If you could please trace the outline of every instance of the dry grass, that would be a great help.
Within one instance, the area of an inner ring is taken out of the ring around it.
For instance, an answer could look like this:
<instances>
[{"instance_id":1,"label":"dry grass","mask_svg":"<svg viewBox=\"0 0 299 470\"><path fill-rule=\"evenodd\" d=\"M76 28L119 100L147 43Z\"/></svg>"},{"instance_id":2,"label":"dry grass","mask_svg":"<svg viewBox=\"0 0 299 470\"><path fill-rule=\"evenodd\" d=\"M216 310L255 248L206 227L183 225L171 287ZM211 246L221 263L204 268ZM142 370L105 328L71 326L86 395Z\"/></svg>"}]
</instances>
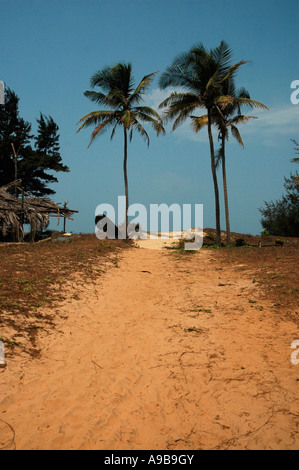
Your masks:
<instances>
[{"instance_id":1,"label":"dry grass","mask_svg":"<svg viewBox=\"0 0 299 470\"><path fill-rule=\"evenodd\" d=\"M284 242L282 246L275 246L276 240L282 240L280 237L264 237L234 233L231 234L231 241L232 247L224 247L219 248L215 245L216 239L216 233L215 229L204 229L204 246L202 249L208 248L214 251L213 257L220 265L220 269L224 269L235 265L240 271L240 276L252 277L252 282L259 287L261 298L266 298L272 305L278 317L284 320L290 320L299 325L299 306L298 302L299 286L299 277L298 273L299 263L299 238L291 238L283 237ZM188 255L193 252L184 251L184 242L179 242L174 250L179 254ZM238 247L234 246L239 239L244 240L245 246ZM220 232L223 245L226 239L226 232ZM192 263L192 256L189 261ZM259 247L260 242L262 246Z\"/></svg>"},{"instance_id":2,"label":"dry grass","mask_svg":"<svg viewBox=\"0 0 299 470\"><path fill-rule=\"evenodd\" d=\"M105 262L109 259L117 265L117 259L123 249L127 248L131 245L125 241L109 240L99 240L93 235L82 235L63 240L60 238L39 244L23 244L9 245L1 244L0 249L0 261L1 265L0 278L0 340L4 342L8 354L24 352L33 355L39 354L36 342L36 336L40 330L47 330L55 326L55 305L66 297L64 287L68 281L73 281L76 274L76 283L94 282L105 270ZM52 314L43 314L43 307L51 307ZM76 299L76 294L74 290L74 299Z\"/></svg>"},{"instance_id":3,"label":"dry grass","mask_svg":"<svg viewBox=\"0 0 299 470\"><path fill-rule=\"evenodd\" d=\"M249 273L252 278L252 282L258 285L262 297L267 298L275 308L278 316L284 319L295 321L299 326L299 307L298 303L299 285L299 278L298 274L299 262L299 244L294 243L286 244L282 247L275 247L271 246L259 248L253 247L227 248L218 250L217 253L219 259L223 265L232 264L240 265L240 272Z\"/></svg>"}]
</instances>

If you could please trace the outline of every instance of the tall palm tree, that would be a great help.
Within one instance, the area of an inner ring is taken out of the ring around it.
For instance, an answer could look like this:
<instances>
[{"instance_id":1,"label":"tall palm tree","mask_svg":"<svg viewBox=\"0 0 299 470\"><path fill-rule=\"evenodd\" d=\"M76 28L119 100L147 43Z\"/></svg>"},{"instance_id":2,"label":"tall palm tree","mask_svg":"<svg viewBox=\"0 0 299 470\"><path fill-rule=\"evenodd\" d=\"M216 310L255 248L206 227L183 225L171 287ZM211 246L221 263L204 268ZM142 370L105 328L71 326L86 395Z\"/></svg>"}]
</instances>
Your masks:
<instances>
[{"instance_id":1,"label":"tall palm tree","mask_svg":"<svg viewBox=\"0 0 299 470\"><path fill-rule=\"evenodd\" d=\"M225 106L216 106L213 112L213 121L218 130L218 138L221 143L220 147L216 155L216 168L222 163L223 188L225 211L227 245L230 246L230 226L227 181L226 170L226 142L229 137L229 130L238 143L244 148L244 144L237 125L246 123L251 119L256 119L256 117L241 114L241 107L246 105L251 108L269 109L266 106L259 102L251 99L248 91L243 88L237 91L235 87L234 79L231 75L229 79L222 83L222 92L223 96L230 97ZM192 126L195 132L199 132L203 127L207 125L207 115L199 117L192 116Z\"/></svg>"},{"instance_id":2,"label":"tall palm tree","mask_svg":"<svg viewBox=\"0 0 299 470\"><path fill-rule=\"evenodd\" d=\"M150 140L149 136L141 123L150 124L154 129L158 135L165 132L160 116L155 110L149 107L138 105L142 102L144 93L151 83L157 72L144 76L139 84L135 89L134 80L132 74L132 67L130 63L119 63L114 66L106 67L93 75L90 82L91 88L100 87L102 91L87 91L83 94L96 104L103 106L108 109L90 112L80 119L78 133L83 127L96 126L91 136L90 145L96 137L104 133L108 128L112 128L111 139L113 139L115 132L118 127L122 127L124 138L124 155L123 166L126 202L126 213L125 228L127 238L129 197L127 168L128 148L128 139L132 141L133 131L137 131L145 140L149 147Z\"/></svg>"},{"instance_id":3,"label":"tall palm tree","mask_svg":"<svg viewBox=\"0 0 299 470\"><path fill-rule=\"evenodd\" d=\"M159 83L161 90L170 86L186 88L186 92L172 92L169 97L160 104L160 108L166 108L165 117L166 120L175 119L173 125L173 131L181 124L198 108L203 108L207 111L206 118L210 148L211 166L214 187L215 203L216 227L216 242L219 247L221 243L219 191L216 171L216 167L214 145L212 133L213 115L216 106L221 107L225 106L231 101L231 97L222 95L221 85L233 75L240 66L247 62L241 61L233 65L229 65L232 54L231 50L223 40L218 48L208 50L201 44L195 46L189 52L179 55L160 77Z\"/></svg>"}]
</instances>

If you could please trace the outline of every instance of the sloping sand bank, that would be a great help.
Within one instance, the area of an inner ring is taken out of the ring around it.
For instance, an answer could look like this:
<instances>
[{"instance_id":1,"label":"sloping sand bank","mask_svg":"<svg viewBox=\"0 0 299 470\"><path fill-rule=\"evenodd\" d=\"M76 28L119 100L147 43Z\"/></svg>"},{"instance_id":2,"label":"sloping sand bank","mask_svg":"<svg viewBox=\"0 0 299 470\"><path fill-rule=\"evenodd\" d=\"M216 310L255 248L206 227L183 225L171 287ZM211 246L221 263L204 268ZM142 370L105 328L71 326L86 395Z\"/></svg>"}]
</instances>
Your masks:
<instances>
[{"instance_id":1,"label":"sloping sand bank","mask_svg":"<svg viewBox=\"0 0 299 470\"><path fill-rule=\"evenodd\" d=\"M41 333L42 358L31 360L16 357L8 361L7 369L0 370L0 447L23 449L238 449L298 449L298 387L299 367L291 363L291 343L298 338L298 329L292 322L279 322L271 308L263 301L261 310L256 288L248 273L240 272L233 264L219 272L213 252L205 249L195 254L177 256L166 250L149 250L140 248L125 251L117 267L113 267L94 285L87 286L74 300L74 290L70 290L70 297L59 309L67 318L58 320L57 329Z\"/></svg>"}]
</instances>

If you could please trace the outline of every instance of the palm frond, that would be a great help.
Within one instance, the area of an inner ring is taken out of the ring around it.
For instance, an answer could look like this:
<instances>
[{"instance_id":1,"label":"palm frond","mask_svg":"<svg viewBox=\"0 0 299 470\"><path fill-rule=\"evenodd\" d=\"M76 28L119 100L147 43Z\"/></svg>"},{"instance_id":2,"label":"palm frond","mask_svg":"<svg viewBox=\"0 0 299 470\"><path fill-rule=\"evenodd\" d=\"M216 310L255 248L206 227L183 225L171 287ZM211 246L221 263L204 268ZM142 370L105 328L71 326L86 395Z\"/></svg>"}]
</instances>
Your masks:
<instances>
[{"instance_id":1,"label":"palm frond","mask_svg":"<svg viewBox=\"0 0 299 470\"><path fill-rule=\"evenodd\" d=\"M161 119L159 114L157 111L150 107L146 106L137 106L139 107L134 107L134 111L138 113L140 112L141 113L146 114L150 116L154 117L157 119Z\"/></svg>"},{"instance_id":2,"label":"palm frond","mask_svg":"<svg viewBox=\"0 0 299 470\"><path fill-rule=\"evenodd\" d=\"M151 124L152 128L153 127L157 134L158 135L162 133L164 135L166 134L165 130L163 126L159 115L158 114L159 119L157 119L153 118L150 114L147 114L146 112L138 111L140 112L136 113L136 120L140 120L139 119L144 122Z\"/></svg>"},{"instance_id":3,"label":"palm frond","mask_svg":"<svg viewBox=\"0 0 299 470\"><path fill-rule=\"evenodd\" d=\"M168 117L172 119L176 116L177 116L174 122L173 126L173 130L174 130L185 121L190 115L192 113L198 108L198 105L195 105L191 104L188 106L183 107L185 108L178 107L180 108L172 108L168 111L167 116Z\"/></svg>"},{"instance_id":4,"label":"palm frond","mask_svg":"<svg viewBox=\"0 0 299 470\"><path fill-rule=\"evenodd\" d=\"M207 83L205 89L206 87L205 93L208 93L212 87L213 90L218 89L220 89L219 78L219 72L217 69L214 74L210 77Z\"/></svg>"},{"instance_id":5,"label":"palm frond","mask_svg":"<svg viewBox=\"0 0 299 470\"><path fill-rule=\"evenodd\" d=\"M201 100L200 96L197 95L192 93L182 93L172 92L169 97L165 99L161 104L160 102L159 108L166 108L164 107L172 108L176 107L177 108L182 108L186 106L190 106L192 103L195 107L201 104Z\"/></svg>"},{"instance_id":6,"label":"palm frond","mask_svg":"<svg viewBox=\"0 0 299 470\"><path fill-rule=\"evenodd\" d=\"M118 108L120 109L123 107L127 107L128 105L128 100L123 91L124 90L114 89L109 91L109 92L106 96L106 101L109 103L110 107Z\"/></svg>"},{"instance_id":7,"label":"palm frond","mask_svg":"<svg viewBox=\"0 0 299 470\"><path fill-rule=\"evenodd\" d=\"M84 93L84 97L85 96L93 102L100 105L109 105L106 95L104 93L92 91L87 91Z\"/></svg>"},{"instance_id":8,"label":"palm frond","mask_svg":"<svg viewBox=\"0 0 299 470\"><path fill-rule=\"evenodd\" d=\"M105 91L109 93L113 90L121 90L126 98L130 95L134 89L134 85L132 75L132 67L130 63L119 63L113 66L107 67L95 73L92 77L90 82L92 89L96 86L100 87Z\"/></svg>"},{"instance_id":9,"label":"palm frond","mask_svg":"<svg viewBox=\"0 0 299 470\"><path fill-rule=\"evenodd\" d=\"M122 123L125 127L125 128L129 129L134 121L134 116L132 112L128 109L121 112L121 116L120 119Z\"/></svg>"},{"instance_id":10,"label":"palm frond","mask_svg":"<svg viewBox=\"0 0 299 470\"><path fill-rule=\"evenodd\" d=\"M179 93L173 92L168 98L161 103L159 107L167 107L164 113L163 117L163 121L166 123L174 118L178 118L174 125L173 130L180 124L196 109L203 106L200 98L194 94L188 93Z\"/></svg>"},{"instance_id":11,"label":"palm frond","mask_svg":"<svg viewBox=\"0 0 299 470\"><path fill-rule=\"evenodd\" d=\"M297 140L291 139L292 143L293 141L294 146L294 150L296 154L299 154L299 142L295 141Z\"/></svg>"},{"instance_id":12,"label":"palm frond","mask_svg":"<svg viewBox=\"0 0 299 470\"><path fill-rule=\"evenodd\" d=\"M116 118L118 113L114 111L105 110L103 111L96 111L89 113L80 119L78 123L79 125L81 122L81 125L77 131L78 133L83 127L88 127L93 125L97 125L108 119L114 119Z\"/></svg>"},{"instance_id":13,"label":"palm frond","mask_svg":"<svg viewBox=\"0 0 299 470\"><path fill-rule=\"evenodd\" d=\"M145 141L149 147L150 141L150 139L146 131L139 121L135 120L133 124L133 128L137 130L137 131Z\"/></svg>"},{"instance_id":14,"label":"palm frond","mask_svg":"<svg viewBox=\"0 0 299 470\"><path fill-rule=\"evenodd\" d=\"M134 82L132 74L132 65L129 63L118 63L112 70L112 74L113 80L111 90L121 90L128 100L134 89Z\"/></svg>"},{"instance_id":15,"label":"palm frond","mask_svg":"<svg viewBox=\"0 0 299 470\"><path fill-rule=\"evenodd\" d=\"M216 151L215 156L215 166L217 170L222 162L223 158L223 150L224 149L220 148Z\"/></svg>"},{"instance_id":16,"label":"palm frond","mask_svg":"<svg viewBox=\"0 0 299 470\"><path fill-rule=\"evenodd\" d=\"M159 81L159 85L160 89L164 89L170 86L178 87L182 87L187 89L192 90L196 89L198 85L196 81L196 78L190 69L188 71L187 60L188 54L182 54L172 63L160 77Z\"/></svg>"},{"instance_id":17,"label":"palm frond","mask_svg":"<svg viewBox=\"0 0 299 470\"><path fill-rule=\"evenodd\" d=\"M132 127L129 134L129 139L131 143L133 136L133 129Z\"/></svg>"},{"instance_id":18,"label":"palm frond","mask_svg":"<svg viewBox=\"0 0 299 470\"><path fill-rule=\"evenodd\" d=\"M270 109L265 105L262 103L258 101L247 98L239 97L240 98L236 98L236 103L237 103L241 106L245 105L250 107L251 109L255 108L259 109L268 110Z\"/></svg>"},{"instance_id":19,"label":"palm frond","mask_svg":"<svg viewBox=\"0 0 299 470\"><path fill-rule=\"evenodd\" d=\"M242 87L233 95L237 98L245 98L250 99L250 95L248 91L248 90L243 87Z\"/></svg>"},{"instance_id":20,"label":"palm frond","mask_svg":"<svg viewBox=\"0 0 299 470\"><path fill-rule=\"evenodd\" d=\"M225 41L221 41L220 46L217 47L211 51L211 54L218 66L219 74L222 75L229 68L229 64L232 57L232 50L229 46Z\"/></svg>"},{"instance_id":21,"label":"palm frond","mask_svg":"<svg viewBox=\"0 0 299 470\"><path fill-rule=\"evenodd\" d=\"M194 116L190 116L190 117L192 121L191 126L193 130L197 133L201 130L208 125L208 116L206 113L205 115L198 117Z\"/></svg>"},{"instance_id":22,"label":"palm frond","mask_svg":"<svg viewBox=\"0 0 299 470\"><path fill-rule=\"evenodd\" d=\"M231 77L234 77L235 72L243 65L249 62L247 61L239 61L238 63L234 64L228 68L228 69L222 78L220 82L221 83L225 82L227 80Z\"/></svg>"},{"instance_id":23,"label":"palm frond","mask_svg":"<svg viewBox=\"0 0 299 470\"><path fill-rule=\"evenodd\" d=\"M240 133L237 127L231 124L231 131L233 136L242 147L244 148L244 144L241 137Z\"/></svg>"},{"instance_id":24,"label":"palm frond","mask_svg":"<svg viewBox=\"0 0 299 470\"><path fill-rule=\"evenodd\" d=\"M93 89L96 85L97 86L101 87L104 91L110 91L111 87L110 85L111 81L111 67L106 67L101 70L97 71L91 78L90 81L90 85Z\"/></svg>"},{"instance_id":25,"label":"palm frond","mask_svg":"<svg viewBox=\"0 0 299 470\"><path fill-rule=\"evenodd\" d=\"M245 124L251 119L258 119L258 117L254 116L248 116L242 115L240 114L235 116L229 120L229 124L237 125L241 124Z\"/></svg>"},{"instance_id":26,"label":"palm frond","mask_svg":"<svg viewBox=\"0 0 299 470\"><path fill-rule=\"evenodd\" d=\"M143 77L143 78L135 90L131 95L129 100L131 105L141 102L143 98L143 96L142 96L153 80L157 72L153 72L153 73L147 75Z\"/></svg>"},{"instance_id":27,"label":"palm frond","mask_svg":"<svg viewBox=\"0 0 299 470\"><path fill-rule=\"evenodd\" d=\"M95 138L96 137L102 134L108 129L106 128L114 123L114 118L110 118L105 121L99 126L96 127L91 136L90 142L88 146L89 147L92 143Z\"/></svg>"},{"instance_id":28,"label":"palm frond","mask_svg":"<svg viewBox=\"0 0 299 470\"><path fill-rule=\"evenodd\" d=\"M114 126L111 134L110 139L112 141L114 137L117 127L118 126L120 125L120 121L117 120L117 121Z\"/></svg>"},{"instance_id":29,"label":"palm frond","mask_svg":"<svg viewBox=\"0 0 299 470\"><path fill-rule=\"evenodd\" d=\"M217 105L220 105L221 109L224 110L229 106L233 105L235 100L234 101L234 97L230 95L223 95L218 97L217 97L216 101Z\"/></svg>"},{"instance_id":30,"label":"palm frond","mask_svg":"<svg viewBox=\"0 0 299 470\"><path fill-rule=\"evenodd\" d=\"M178 110L175 111L175 113L171 114L171 109L169 115L172 118L176 116L177 116L175 120L174 121L172 129L173 131L177 129L177 127L184 123L188 117L189 117L191 112L196 108L192 107L185 107L185 108Z\"/></svg>"}]
</instances>

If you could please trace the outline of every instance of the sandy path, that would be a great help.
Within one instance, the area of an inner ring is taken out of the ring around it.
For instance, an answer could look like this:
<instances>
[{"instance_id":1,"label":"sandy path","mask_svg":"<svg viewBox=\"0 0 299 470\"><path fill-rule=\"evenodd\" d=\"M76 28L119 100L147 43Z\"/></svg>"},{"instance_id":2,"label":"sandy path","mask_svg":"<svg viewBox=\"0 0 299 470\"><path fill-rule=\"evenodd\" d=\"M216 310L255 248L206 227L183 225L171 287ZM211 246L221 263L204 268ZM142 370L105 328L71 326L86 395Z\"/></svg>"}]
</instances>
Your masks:
<instances>
[{"instance_id":1,"label":"sandy path","mask_svg":"<svg viewBox=\"0 0 299 470\"><path fill-rule=\"evenodd\" d=\"M18 449L228 449L298 449L298 387L299 367L291 364L291 342L298 338L298 329L293 323L279 322L264 301L262 312L257 308L262 303L250 304L249 299L258 299L256 287L249 275L231 265L220 271L211 251L203 250L194 255L183 256L179 259L168 252L142 249L124 251L118 268L112 267L96 284L79 293L80 300L69 299L60 309L69 319L59 320L57 330L41 336L43 351L41 359L30 361L18 358L11 360L6 370L0 372L0 445Z\"/></svg>"}]
</instances>

